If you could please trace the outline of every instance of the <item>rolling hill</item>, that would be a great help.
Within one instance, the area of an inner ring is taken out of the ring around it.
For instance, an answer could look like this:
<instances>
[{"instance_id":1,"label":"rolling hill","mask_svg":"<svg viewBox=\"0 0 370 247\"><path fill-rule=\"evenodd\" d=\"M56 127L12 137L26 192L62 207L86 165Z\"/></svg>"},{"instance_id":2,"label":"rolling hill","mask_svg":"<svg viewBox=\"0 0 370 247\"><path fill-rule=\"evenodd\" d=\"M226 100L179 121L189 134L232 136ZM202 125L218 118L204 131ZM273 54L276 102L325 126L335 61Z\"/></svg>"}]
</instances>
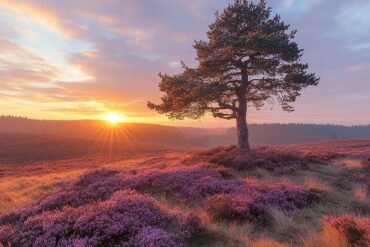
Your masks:
<instances>
[{"instance_id":1,"label":"rolling hill","mask_svg":"<svg viewBox=\"0 0 370 247\"><path fill-rule=\"evenodd\" d=\"M71 121L35 120L24 118L2 116L0 119L0 133L19 133L37 135L44 135L93 140L112 139L127 142L149 143L163 146L202 147L214 147L224 145L233 145L236 141L236 130L233 128L203 128L175 127L151 124L133 123L125 123L117 125L113 127L102 121L87 120ZM250 140L253 145L268 145L297 144L317 141L336 140L363 139L370 138L370 125L356 126L324 125L306 124L249 124Z\"/></svg>"}]
</instances>

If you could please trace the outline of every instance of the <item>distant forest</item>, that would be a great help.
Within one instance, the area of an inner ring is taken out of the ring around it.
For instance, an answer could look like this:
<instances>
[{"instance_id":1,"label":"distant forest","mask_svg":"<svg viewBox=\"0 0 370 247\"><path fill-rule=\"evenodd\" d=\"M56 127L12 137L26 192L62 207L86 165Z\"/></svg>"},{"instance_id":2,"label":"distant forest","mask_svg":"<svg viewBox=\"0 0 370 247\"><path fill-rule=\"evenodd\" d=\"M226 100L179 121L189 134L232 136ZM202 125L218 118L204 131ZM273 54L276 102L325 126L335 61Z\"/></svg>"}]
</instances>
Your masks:
<instances>
[{"instance_id":1,"label":"distant forest","mask_svg":"<svg viewBox=\"0 0 370 247\"><path fill-rule=\"evenodd\" d=\"M235 128L206 128L174 127L161 125L134 123L126 123L120 124L115 127L110 127L105 122L93 120L62 121L58 120L36 120L25 118L6 116L0 116L0 133L21 133L37 135L48 135L83 139L96 140L113 139L117 141L122 141L142 143L151 143L159 145L176 146L201 147L210 147L235 144L236 140L236 132ZM360 139L370 139L370 125L352 126L333 125L325 124L321 125L315 124L250 124L249 127L250 138L252 145L257 145L272 144L276 145L283 144L293 144L331 140Z\"/></svg>"}]
</instances>

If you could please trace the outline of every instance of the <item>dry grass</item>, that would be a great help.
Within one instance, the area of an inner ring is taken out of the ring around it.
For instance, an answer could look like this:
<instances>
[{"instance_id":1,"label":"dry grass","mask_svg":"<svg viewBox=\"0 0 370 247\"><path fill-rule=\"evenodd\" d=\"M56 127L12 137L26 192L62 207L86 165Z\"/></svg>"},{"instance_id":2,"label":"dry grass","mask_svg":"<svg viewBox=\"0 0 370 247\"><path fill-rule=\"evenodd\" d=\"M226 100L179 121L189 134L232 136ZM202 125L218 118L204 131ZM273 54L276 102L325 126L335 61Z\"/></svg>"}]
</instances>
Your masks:
<instances>
[{"instance_id":1,"label":"dry grass","mask_svg":"<svg viewBox=\"0 0 370 247\"><path fill-rule=\"evenodd\" d=\"M365 200L369 198L368 191L366 188L362 187L359 188L354 191L354 193L355 197L360 200Z\"/></svg>"},{"instance_id":2,"label":"dry grass","mask_svg":"<svg viewBox=\"0 0 370 247\"><path fill-rule=\"evenodd\" d=\"M280 146L279 149L282 150L294 150L300 152L304 154L311 155L319 157L327 157L325 158L334 157L346 157L350 156L361 157L365 157L369 158L370 154L370 140L344 140L342 141L320 142L309 143L305 144L291 145Z\"/></svg>"},{"instance_id":3,"label":"dry grass","mask_svg":"<svg viewBox=\"0 0 370 247\"><path fill-rule=\"evenodd\" d=\"M361 169L366 167L364 166L366 166L362 160L350 158L345 158L347 159L340 159L335 161L334 164L340 167L344 167L350 169Z\"/></svg>"},{"instance_id":4,"label":"dry grass","mask_svg":"<svg viewBox=\"0 0 370 247\"><path fill-rule=\"evenodd\" d=\"M47 193L67 182L77 177L83 173L85 169L77 170L62 172L51 173L28 176L24 176L14 177L16 176L3 177L0 182L0 213L19 208L34 199L38 198Z\"/></svg>"},{"instance_id":5,"label":"dry grass","mask_svg":"<svg viewBox=\"0 0 370 247\"><path fill-rule=\"evenodd\" d=\"M167 162L173 158L170 153L174 150L159 147L139 146L132 147L129 149L119 146L120 152L114 150L114 154L110 153L99 144L99 150L91 149L92 142L72 139L43 136L39 137L20 135L19 139L16 135L6 135L10 137L0 144L0 214L7 211L19 208L31 201L44 195L76 178L87 171L104 167L112 169L121 169L128 166L147 165L152 159L153 153L157 160L156 164L160 165L159 159ZM159 153L164 155L158 158ZM176 158L179 159L179 153Z\"/></svg>"},{"instance_id":6,"label":"dry grass","mask_svg":"<svg viewBox=\"0 0 370 247\"><path fill-rule=\"evenodd\" d=\"M273 219L273 223L271 227L267 229L266 235L272 236L273 237L281 242L288 243L296 242L296 240L308 233L308 228L311 227L301 220L297 219L293 216L288 216L278 209L271 208Z\"/></svg>"},{"instance_id":7,"label":"dry grass","mask_svg":"<svg viewBox=\"0 0 370 247\"><path fill-rule=\"evenodd\" d=\"M238 224L212 224L212 223L207 225L212 232L218 236L214 242L215 246L249 246L252 241L251 237L253 228L253 226L246 224L236 225Z\"/></svg>"},{"instance_id":8,"label":"dry grass","mask_svg":"<svg viewBox=\"0 0 370 247\"><path fill-rule=\"evenodd\" d=\"M322 231L318 232L312 232L307 238L302 241L302 247L348 247L348 244L345 237L341 234L335 229L329 225L325 223L324 222Z\"/></svg>"},{"instance_id":9,"label":"dry grass","mask_svg":"<svg viewBox=\"0 0 370 247\"><path fill-rule=\"evenodd\" d=\"M193 246L217 246L284 247L291 246L314 247L344 247L348 245L344 236L332 227L322 222L323 216L347 214L366 217L370 216L370 200L369 195L370 181L369 166L363 158L356 156L368 154L367 147L363 142L355 144L352 141L342 147L333 148L343 156L347 147L350 157L330 160L320 164L311 163L300 170L287 174L275 174L265 169L257 168L253 170L243 171L230 168L230 176L237 179L243 180L251 178L263 181L293 183L317 192L320 196L320 201L309 207L287 215L277 208L271 208L272 222L265 228L246 222L239 223L213 222L208 215L199 205L194 206L173 204L164 197L156 198L165 205L166 210L176 215L196 214L212 235L208 240ZM163 168L182 165L184 160L190 161L191 154L168 153L157 155L145 155L141 154L128 157L119 157L107 160L104 156L94 156L69 160L61 160L42 162L26 165L0 165L0 214L21 207L31 201L55 190L89 170L105 167L111 169L123 170L128 168L133 169L137 166ZM320 151L319 146L302 145L298 147L301 152L311 153ZM323 144L323 149L329 152L333 146L328 144Z\"/></svg>"},{"instance_id":10,"label":"dry grass","mask_svg":"<svg viewBox=\"0 0 370 247\"><path fill-rule=\"evenodd\" d=\"M304 181L304 186L307 188L316 190L321 191L330 191L331 189L331 187L325 182L321 179L319 179L312 177L306 177Z\"/></svg>"},{"instance_id":11,"label":"dry grass","mask_svg":"<svg viewBox=\"0 0 370 247\"><path fill-rule=\"evenodd\" d=\"M0 214L7 211L17 209L31 201L41 197L44 195L77 178L88 171L101 168L120 169L136 166L140 163L145 166L147 161L153 159L149 157L125 160L113 161L106 163L101 160L101 157L98 157L94 160L79 159L59 161L50 161L46 163L40 163L20 166L16 165L2 165L0 177ZM162 162L167 159L163 158Z\"/></svg>"},{"instance_id":12,"label":"dry grass","mask_svg":"<svg viewBox=\"0 0 370 247\"><path fill-rule=\"evenodd\" d=\"M268 239L260 239L255 242L251 244L251 247L288 247L288 245L284 244L282 244L278 242Z\"/></svg>"}]
</instances>

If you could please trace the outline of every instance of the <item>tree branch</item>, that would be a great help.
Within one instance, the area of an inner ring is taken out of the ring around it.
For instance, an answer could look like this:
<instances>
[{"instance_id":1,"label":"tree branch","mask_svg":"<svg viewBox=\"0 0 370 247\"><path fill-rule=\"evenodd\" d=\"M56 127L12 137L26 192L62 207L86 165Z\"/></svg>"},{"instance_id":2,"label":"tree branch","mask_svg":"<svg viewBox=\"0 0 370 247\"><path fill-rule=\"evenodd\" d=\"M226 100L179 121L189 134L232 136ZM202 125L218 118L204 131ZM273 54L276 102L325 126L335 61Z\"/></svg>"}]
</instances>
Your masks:
<instances>
[{"instance_id":1,"label":"tree branch","mask_svg":"<svg viewBox=\"0 0 370 247\"><path fill-rule=\"evenodd\" d=\"M236 114L237 113L233 112L230 114L223 113L219 112L215 112L214 111L213 116L216 117L229 120L234 119L236 118Z\"/></svg>"}]
</instances>

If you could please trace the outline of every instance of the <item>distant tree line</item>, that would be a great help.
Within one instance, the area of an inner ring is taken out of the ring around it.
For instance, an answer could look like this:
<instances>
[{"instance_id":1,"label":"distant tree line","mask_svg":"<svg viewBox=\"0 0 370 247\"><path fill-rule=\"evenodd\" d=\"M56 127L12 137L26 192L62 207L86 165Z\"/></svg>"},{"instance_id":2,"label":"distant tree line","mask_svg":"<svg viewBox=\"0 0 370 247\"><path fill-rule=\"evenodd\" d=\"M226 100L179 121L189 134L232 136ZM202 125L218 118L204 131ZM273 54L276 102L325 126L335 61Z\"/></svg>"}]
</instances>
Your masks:
<instances>
[{"instance_id":1,"label":"distant tree line","mask_svg":"<svg viewBox=\"0 0 370 247\"><path fill-rule=\"evenodd\" d=\"M138 142L153 143L161 145L178 146L203 147L209 147L223 145L231 145L235 143L236 137L234 128L218 128L213 129L182 127L175 127L151 124L140 124L130 123L122 124L116 129L109 127L105 122L93 120L80 120L70 121L48 120L36 120L32 119L8 116L0 116L0 133L26 133L38 135L51 135L87 139L96 139L107 138L111 136L118 140L133 142ZM353 139L370 139L370 125L345 126L341 125L321 124L267 124L248 124L251 131L250 140L252 145L261 144L293 144L319 141Z\"/></svg>"}]
</instances>

